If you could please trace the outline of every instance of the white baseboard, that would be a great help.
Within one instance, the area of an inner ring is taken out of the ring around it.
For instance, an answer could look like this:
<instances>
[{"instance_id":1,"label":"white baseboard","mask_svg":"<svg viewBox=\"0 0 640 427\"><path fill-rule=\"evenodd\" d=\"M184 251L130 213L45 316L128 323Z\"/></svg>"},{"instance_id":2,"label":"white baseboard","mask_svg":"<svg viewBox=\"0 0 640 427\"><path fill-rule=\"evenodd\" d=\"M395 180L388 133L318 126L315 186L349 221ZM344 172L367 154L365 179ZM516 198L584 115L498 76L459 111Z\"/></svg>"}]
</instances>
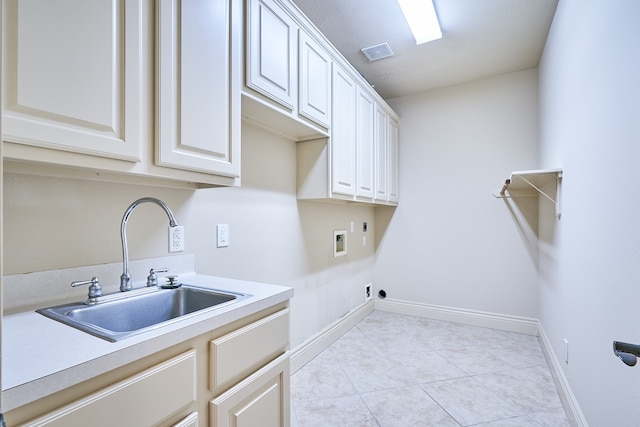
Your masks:
<instances>
[{"instance_id":1,"label":"white baseboard","mask_svg":"<svg viewBox=\"0 0 640 427\"><path fill-rule=\"evenodd\" d=\"M294 373L314 358L368 315L374 311L374 300L369 300L352 310L348 313L295 348L291 351L290 368L292 374Z\"/></svg>"},{"instance_id":2,"label":"white baseboard","mask_svg":"<svg viewBox=\"0 0 640 427\"><path fill-rule=\"evenodd\" d=\"M569 385L568 381L566 377L559 361L555 354L542 325L540 323L538 334L541 345L557 387L559 394L571 423L578 427L588 427L588 424Z\"/></svg>"},{"instance_id":3,"label":"white baseboard","mask_svg":"<svg viewBox=\"0 0 640 427\"><path fill-rule=\"evenodd\" d=\"M538 319L504 315L440 306L389 299L381 300L376 298L375 303L375 309L385 311L414 316L447 321L520 333L537 336L538 332Z\"/></svg>"}]
</instances>

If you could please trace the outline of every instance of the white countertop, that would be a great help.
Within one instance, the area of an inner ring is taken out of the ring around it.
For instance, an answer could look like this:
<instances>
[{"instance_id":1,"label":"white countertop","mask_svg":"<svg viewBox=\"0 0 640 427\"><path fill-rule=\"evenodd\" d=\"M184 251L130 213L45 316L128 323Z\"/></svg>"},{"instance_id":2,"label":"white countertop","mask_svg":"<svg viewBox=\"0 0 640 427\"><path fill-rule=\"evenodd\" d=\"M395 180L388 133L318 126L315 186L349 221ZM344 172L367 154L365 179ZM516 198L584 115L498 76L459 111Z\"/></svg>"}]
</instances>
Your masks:
<instances>
[{"instance_id":1,"label":"white countertop","mask_svg":"<svg viewBox=\"0 0 640 427\"><path fill-rule=\"evenodd\" d=\"M2 388L3 410L8 411L134 361L232 322L289 299L293 297L293 289L282 286L189 273L180 275L180 281L184 284L253 295L252 297L200 314L189 317L175 323L129 337L114 343L93 336L32 311L4 316L2 326Z\"/></svg>"}]
</instances>

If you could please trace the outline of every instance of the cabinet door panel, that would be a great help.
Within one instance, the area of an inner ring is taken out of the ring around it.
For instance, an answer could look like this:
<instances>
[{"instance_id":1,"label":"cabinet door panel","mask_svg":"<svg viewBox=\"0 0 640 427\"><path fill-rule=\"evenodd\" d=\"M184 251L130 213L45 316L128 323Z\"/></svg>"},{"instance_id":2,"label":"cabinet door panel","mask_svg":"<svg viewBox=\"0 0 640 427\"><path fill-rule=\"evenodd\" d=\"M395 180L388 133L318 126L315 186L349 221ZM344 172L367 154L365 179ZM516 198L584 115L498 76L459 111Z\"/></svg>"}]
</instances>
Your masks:
<instances>
[{"instance_id":1,"label":"cabinet door panel","mask_svg":"<svg viewBox=\"0 0 640 427\"><path fill-rule=\"evenodd\" d=\"M332 105L333 117L331 135L331 151L332 193L352 196L356 195L355 185L356 123L356 85L352 78L334 63L332 83Z\"/></svg>"},{"instance_id":2,"label":"cabinet door panel","mask_svg":"<svg viewBox=\"0 0 640 427\"><path fill-rule=\"evenodd\" d=\"M159 165L207 173L212 173L229 176L239 176L239 89L237 81L233 74L233 65L238 52L233 48L234 32L240 31L232 25L232 18L239 13L239 3L222 0L192 0L188 2L173 0L162 0L159 4L158 19L159 25L158 74L158 126L156 160Z\"/></svg>"},{"instance_id":3,"label":"cabinet door panel","mask_svg":"<svg viewBox=\"0 0 640 427\"><path fill-rule=\"evenodd\" d=\"M137 426L154 425L196 401L196 353L192 350L149 369L141 373L91 395L39 419L25 425L29 426L65 427L72 426Z\"/></svg>"},{"instance_id":4,"label":"cabinet door panel","mask_svg":"<svg viewBox=\"0 0 640 427\"><path fill-rule=\"evenodd\" d=\"M301 30L299 35L300 51L300 94L299 111L300 115L306 117L327 128L330 126L331 94L331 59L327 53L305 33Z\"/></svg>"},{"instance_id":5,"label":"cabinet door panel","mask_svg":"<svg viewBox=\"0 0 640 427\"><path fill-rule=\"evenodd\" d=\"M8 141L62 150L135 161L140 161L142 109L142 68L141 64L143 32L141 4L135 1L67 0L11 0L6 2L4 22L6 31L5 48L6 53L4 86L5 90L4 110L5 136Z\"/></svg>"},{"instance_id":6,"label":"cabinet door panel","mask_svg":"<svg viewBox=\"0 0 640 427\"><path fill-rule=\"evenodd\" d=\"M287 353L273 361L217 398L210 402L211 414L210 427L289 427L290 423L289 401L290 397L289 382L289 354Z\"/></svg>"},{"instance_id":7,"label":"cabinet door panel","mask_svg":"<svg viewBox=\"0 0 640 427\"><path fill-rule=\"evenodd\" d=\"M358 88L357 105L357 148L356 152L357 188L357 196L373 199L374 195L374 135L375 103L373 99L369 94Z\"/></svg>"},{"instance_id":8,"label":"cabinet door panel","mask_svg":"<svg viewBox=\"0 0 640 427\"><path fill-rule=\"evenodd\" d=\"M249 28L247 64L247 86L277 101L287 108L294 111L297 93L297 65L298 27L284 10L270 0L251 0L250 5L249 17L250 21Z\"/></svg>"},{"instance_id":9,"label":"cabinet door panel","mask_svg":"<svg viewBox=\"0 0 640 427\"><path fill-rule=\"evenodd\" d=\"M375 183L375 199L379 201L387 201L389 196L388 183L389 144L389 119L387 113L377 105L376 111L375 128L375 162L376 166Z\"/></svg>"},{"instance_id":10,"label":"cabinet door panel","mask_svg":"<svg viewBox=\"0 0 640 427\"><path fill-rule=\"evenodd\" d=\"M399 149L398 130L398 124L393 120L389 118L389 186L389 201L392 202L397 203L399 199L399 180L398 173L399 175L398 166L399 160L398 153Z\"/></svg>"},{"instance_id":11,"label":"cabinet door panel","mask_svg":"<svg viewBox=\"0 0 640 427\"><path fill-rule=\"evenodd\" d=\"M286 351L289 340L289 309L285 309L250 324L235 331L210 341L210 389L212 390L245 376L249 372L254 370Z\"/></svg>"}]
</instances>

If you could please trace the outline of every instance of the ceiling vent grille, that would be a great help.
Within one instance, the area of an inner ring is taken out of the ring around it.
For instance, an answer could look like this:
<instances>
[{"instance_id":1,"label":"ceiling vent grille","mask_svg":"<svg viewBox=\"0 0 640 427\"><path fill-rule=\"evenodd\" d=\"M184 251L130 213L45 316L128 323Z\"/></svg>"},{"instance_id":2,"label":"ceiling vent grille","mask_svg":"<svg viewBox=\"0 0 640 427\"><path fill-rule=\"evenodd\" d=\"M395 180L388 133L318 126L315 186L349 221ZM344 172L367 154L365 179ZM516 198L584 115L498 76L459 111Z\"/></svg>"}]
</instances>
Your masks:
<instances>
[{"instance_id":1,"label":"ceiling vent grille","mask_svg":"<svg viewBox=\"0 0 640 427\"><path fill-rule=\"evenodd\" d=\"M361 49L361 51L367 58L371 62L394 56L394 53L387 42L379 44Z\"/></svg>"}]
</instances>

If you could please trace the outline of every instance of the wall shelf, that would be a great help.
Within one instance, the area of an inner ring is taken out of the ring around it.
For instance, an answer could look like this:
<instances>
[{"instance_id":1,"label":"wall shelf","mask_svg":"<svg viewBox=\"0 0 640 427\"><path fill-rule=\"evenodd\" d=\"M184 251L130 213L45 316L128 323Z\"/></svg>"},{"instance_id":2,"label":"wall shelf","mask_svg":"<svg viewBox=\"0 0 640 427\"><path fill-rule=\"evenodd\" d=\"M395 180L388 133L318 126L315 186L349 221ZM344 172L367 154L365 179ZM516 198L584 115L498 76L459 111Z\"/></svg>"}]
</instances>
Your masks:
<instances>
[{"instance_id":1,"label":"wall shelf","mask_svg":"<svg viewBox=\"0 0 640 427\"><path fill-rule=\"evenodd\" d=\"M541 169L537 170L516 171L511 173L510 177L506 179L504 183L498 191L494 193L494 197L501 198L536 197L540 194L552 202L555 206L556 215L559 219L561 214L560 207L560 186L562 178L562 169ZM550 183L555 183L555 194L547 189Z\"/></svg>"}]
</instances>

